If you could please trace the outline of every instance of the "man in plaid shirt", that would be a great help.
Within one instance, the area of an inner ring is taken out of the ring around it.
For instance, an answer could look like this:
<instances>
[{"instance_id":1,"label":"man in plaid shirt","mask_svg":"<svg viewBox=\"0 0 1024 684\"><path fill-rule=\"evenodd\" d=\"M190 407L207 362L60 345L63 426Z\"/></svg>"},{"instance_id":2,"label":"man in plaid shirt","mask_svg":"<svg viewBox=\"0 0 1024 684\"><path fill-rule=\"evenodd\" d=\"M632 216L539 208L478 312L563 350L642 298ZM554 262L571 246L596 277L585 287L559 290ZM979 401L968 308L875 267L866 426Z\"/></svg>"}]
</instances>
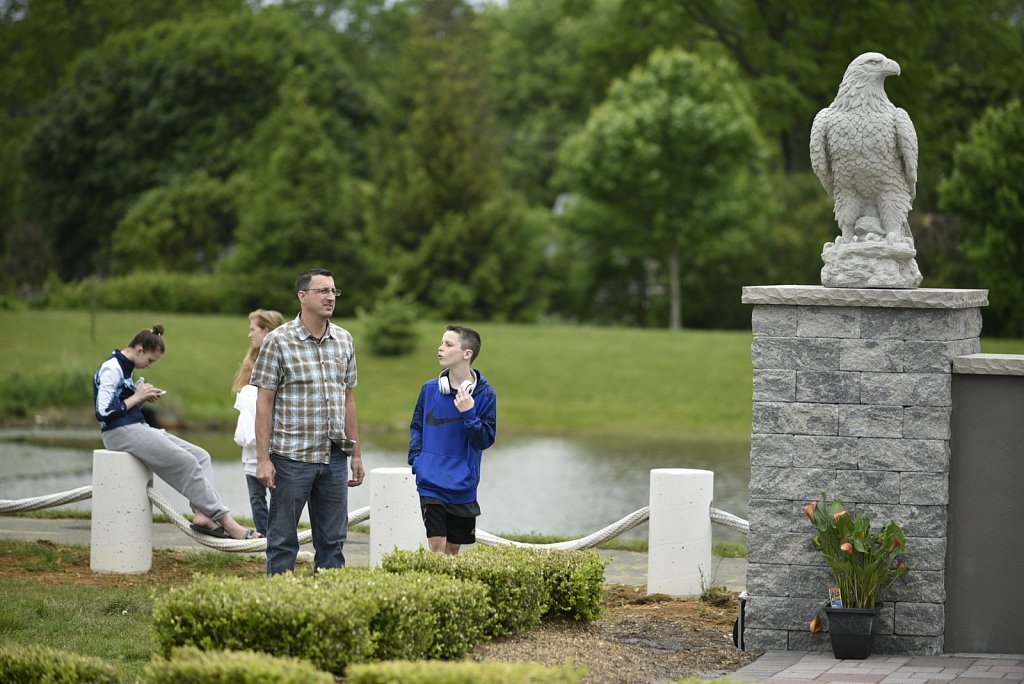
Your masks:
<instances>
[{"instance_id":1,"label":"man in plaid shirt","mask_svg":"<svg viewBox=\"0 0 1024 684\"><path fill-rule=\"evenodd\" d=\"M303 272L295 283L301 309L298 318L271 331L264 339L249 382L258 387L256 418L257 456L257 478L271 490L267 538L267 573L271 575L293 571L299 547L297 528L303 507L308 503L315 552L314 569L344 567L343 545L347 537L348 517L347 488L362 484L364 473L358 436L358 421L353 389L357 383L356 359L352 334L330 322L338 293L330 270L314 269ZM351 475L346 457L351 454Z\"/></svg>"}]
</instances>

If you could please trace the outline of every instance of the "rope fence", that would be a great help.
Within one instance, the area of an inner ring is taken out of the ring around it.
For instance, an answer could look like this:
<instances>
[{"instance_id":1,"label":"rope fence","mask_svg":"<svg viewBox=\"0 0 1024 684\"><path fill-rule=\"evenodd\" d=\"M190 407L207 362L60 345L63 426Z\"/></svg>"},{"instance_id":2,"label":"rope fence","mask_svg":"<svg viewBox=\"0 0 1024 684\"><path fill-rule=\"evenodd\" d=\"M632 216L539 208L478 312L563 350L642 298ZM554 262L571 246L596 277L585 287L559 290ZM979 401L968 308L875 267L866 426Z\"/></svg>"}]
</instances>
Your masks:
<instances>
[{"instance_id":1,"label":"rope fence","mask_svg":"<svg viewBox=\"0 0 1024 684\"><path fill-rule=\"evenodd\" d=\"M650 516L650 507L644 507L597 531L577 539L543 544L519 542L503 538L478 529L476 535L479 543L497 546L501 545L554 550L581 550L595 548L648 521ZM261 552L266 550L266 539L240 540L215 538L193 531L190 526L191 522L150 486L147 490L149 500L184 534L194 541L210 548L228 552ZM55 507L92 498L92 486L84 486L69 491L17 500L0 500L0 514L26 512ZM749 522L720 509L710 508L711 522L739 532L745 535L749 533ZM369 506L349 512L348 523L350 527L372 518ZM312 531L307 529L298 531L299 545L312 542Z\"/></svg>"}]
</instances>

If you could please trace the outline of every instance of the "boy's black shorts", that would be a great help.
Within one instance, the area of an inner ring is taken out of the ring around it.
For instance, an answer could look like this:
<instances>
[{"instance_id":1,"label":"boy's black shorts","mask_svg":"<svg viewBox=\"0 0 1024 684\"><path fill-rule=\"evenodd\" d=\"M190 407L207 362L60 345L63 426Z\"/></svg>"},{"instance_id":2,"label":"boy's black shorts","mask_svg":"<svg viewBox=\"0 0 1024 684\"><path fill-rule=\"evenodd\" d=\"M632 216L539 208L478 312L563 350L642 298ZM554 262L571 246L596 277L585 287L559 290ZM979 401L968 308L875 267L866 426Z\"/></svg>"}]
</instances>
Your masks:
<instances>
[{"instance_id":1,"label":"boy's black shorts","mask_svg":"<svg viewBox=\"0 0 1024 684\"><path fill-rule=\"evenodd\" d=\"M445 537L447 542L457 544L476 544L475 530L476 524L476 518L455 515L448 512L444 504L440 503L421 503L421 509L427 537Z\"/></svg>"}]
</instances>

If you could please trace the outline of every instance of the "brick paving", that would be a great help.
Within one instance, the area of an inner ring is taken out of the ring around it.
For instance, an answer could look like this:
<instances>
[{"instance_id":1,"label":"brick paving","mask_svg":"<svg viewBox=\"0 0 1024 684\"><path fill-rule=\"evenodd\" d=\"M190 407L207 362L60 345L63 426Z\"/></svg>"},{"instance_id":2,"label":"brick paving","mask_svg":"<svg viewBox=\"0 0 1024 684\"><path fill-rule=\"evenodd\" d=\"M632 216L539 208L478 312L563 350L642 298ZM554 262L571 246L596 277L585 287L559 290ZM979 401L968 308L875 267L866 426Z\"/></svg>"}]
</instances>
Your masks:
<instances>
[{"instance_id":1,"label":"brick paving","mask_svg":"<svg viewBox=\"0 0 1024 684\"><path fill-rule=\"evenodd\" d=\"M1024 655L989 655L985 654L922 656L874 655L864 660L837 660L831 654L823 653L768 651L755 662L731 674L730 679L761 682L768 684L805 684L809 682L887 684L946 684L952 682L959 684L1024 684Z\"/></svg>"}]
</instances>

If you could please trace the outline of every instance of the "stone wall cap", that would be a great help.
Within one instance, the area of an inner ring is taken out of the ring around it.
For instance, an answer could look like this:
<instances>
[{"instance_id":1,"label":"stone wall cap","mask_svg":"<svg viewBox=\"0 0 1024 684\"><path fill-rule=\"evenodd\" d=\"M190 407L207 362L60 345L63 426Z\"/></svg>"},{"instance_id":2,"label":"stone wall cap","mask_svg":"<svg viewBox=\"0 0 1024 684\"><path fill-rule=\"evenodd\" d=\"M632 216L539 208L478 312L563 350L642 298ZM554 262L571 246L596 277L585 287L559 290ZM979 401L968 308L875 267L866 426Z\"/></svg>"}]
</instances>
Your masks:
<instances>
[{"instance_id":1,"label":"stone wall cap","mask_svg":"<svg viewBox=\"0 0 1024 684\"><path fill-rule=\"evenodd\" d=\"M979 353L952 358L952 372L960 374L993 375L1024 376L1024 355L1010 354Z\"/></svg>"},{"instance_id":2,"label":"stone wall cap","mask_svg":"<svg viewBox=\"0 0 1024 684\"><path fill-rule=\"evenodd\" d=\"M974 308L988 305L988 289L955 289L933 288L900 289L840 288L806 285L776 285L772 286L743 286L741 303L759 305L839 306L848 307L871 307L949 309Z\"/></svg>"}]
</instances>

